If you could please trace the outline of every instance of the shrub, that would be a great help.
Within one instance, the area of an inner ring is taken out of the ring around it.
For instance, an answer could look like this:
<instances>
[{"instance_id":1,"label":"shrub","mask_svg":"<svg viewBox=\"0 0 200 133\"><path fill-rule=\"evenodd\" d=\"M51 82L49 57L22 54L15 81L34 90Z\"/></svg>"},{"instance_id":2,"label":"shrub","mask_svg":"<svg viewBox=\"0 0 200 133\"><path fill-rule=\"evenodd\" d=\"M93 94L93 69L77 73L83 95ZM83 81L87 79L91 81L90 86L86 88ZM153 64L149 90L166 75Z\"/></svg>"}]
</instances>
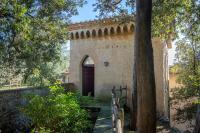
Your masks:
<instances>
[{"instance_id":1,"label":"shrub","mask_svg":"<svg viewBox=\"0 0 200 133\"><path fill-rule=\"evenodd\" d=\"M36 95L27 97L31 100L30 101L26 106L22 108L22 110L32 121L32 123L34 127L33 132L39 131L40 132L67 132L74 133L81 132L81 131L89 126L88 115L88 114L85 110L80 107L78 99L76 94L71 92L65 93L64 88L57 84L55 85L50 87L50 94L47 96L43 97Z\"/></svg>"}]
</instances>

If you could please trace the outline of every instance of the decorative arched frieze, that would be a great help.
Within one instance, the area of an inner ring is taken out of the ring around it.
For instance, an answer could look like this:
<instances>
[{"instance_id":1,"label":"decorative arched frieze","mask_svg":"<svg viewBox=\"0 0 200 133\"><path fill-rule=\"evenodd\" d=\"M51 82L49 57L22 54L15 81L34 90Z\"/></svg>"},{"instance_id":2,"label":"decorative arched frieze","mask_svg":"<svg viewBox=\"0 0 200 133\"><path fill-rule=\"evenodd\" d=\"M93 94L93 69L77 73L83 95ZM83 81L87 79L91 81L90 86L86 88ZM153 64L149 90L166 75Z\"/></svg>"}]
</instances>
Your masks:
<instances>
[{"instance_id":1,"label":"decorative arched frieze","mask_svg":"<svg viewBox=\"0 0 200 133\"><path fill-rule=\"evenodd\" d=\"M78 31L74 31L70 33L70 39L81 39L93 37L100 37L104 36L113 35L127 33L132 33L134 32L134 28L135 28L133 23L128 23L130 24L126 24L122 26L119 25L110 27L111 28L106 27L102 29L101 28L97 29L87 30Z\"/></svg>"}]
</instances>

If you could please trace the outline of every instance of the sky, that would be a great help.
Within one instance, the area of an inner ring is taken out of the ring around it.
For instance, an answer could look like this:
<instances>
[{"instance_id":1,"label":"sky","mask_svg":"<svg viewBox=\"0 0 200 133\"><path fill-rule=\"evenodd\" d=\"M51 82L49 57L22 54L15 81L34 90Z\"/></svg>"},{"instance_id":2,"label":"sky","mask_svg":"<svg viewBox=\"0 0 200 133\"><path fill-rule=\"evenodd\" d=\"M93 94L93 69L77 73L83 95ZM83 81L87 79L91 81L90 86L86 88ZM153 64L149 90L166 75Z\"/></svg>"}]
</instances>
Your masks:
<instances>
[{"instance_id":1,"label":"sky","mask_svg":"<svg viewBox=\"0 0 200 133\"><path fill-rule=\"evenodd\" d=\"M78 8L78 10L79 14L77 16L73 16L71 19L72 23L80 22L85 21L97 19L96 16L99 15L95 12L93 10L94 7L91 5L95 3L95 0L87 0L87 4L85 4L82 8ZM175 51L175 45L173 41L172 45L172 49L168 49L168 63L169 65L173 65L174 61Z\"/></svg>"},{"instance_id":2,"label":"sky","mask_svg":"<svg viewBox=\"0 0 200 133\"><path fill-rule=\"evenodd\" d=\"M95 3L95 0L87 0L87 4L85 4L82 8L78 8L79 15L75 16L74 15L71 19L73 23L83 21L96 19L96 17L98 14L92 10L95 8L91 5Z\"/></svg>"},{"instance_id":3,"label":"sky","mask_svg":"<svg viewBox=\"0 0 200 133\"><path fill-rule=\"evenodd\" d=\"M174 41L172 44L172 48L170 49L168 49L168 63L169 65L173 65L174 63L175 56L176 52L175 53L176 46Z\"/></svg>"}]
</instances>

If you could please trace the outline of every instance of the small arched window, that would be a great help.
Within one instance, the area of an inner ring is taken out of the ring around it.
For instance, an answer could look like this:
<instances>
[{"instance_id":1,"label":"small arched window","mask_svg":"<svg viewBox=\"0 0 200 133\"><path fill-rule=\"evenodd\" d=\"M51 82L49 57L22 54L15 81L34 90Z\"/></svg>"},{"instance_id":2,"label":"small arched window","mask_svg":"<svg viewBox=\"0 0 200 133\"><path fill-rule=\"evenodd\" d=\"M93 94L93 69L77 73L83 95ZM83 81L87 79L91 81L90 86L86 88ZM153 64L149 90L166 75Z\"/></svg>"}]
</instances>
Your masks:
<instances>
[{"instance_id":1,"label":"small arched window","mask_svg":"<svg viewBox=\"0 0 200 133\"><path fill-rule=\"evenodd\" d=\"M72 32L70 35L71 40L72 39L74 39L74 34Z\"/></svg>"},{"instance_id":2,"label":"small arched window","mask_svg":"<svg viewBox=\"0 0 200 133\"><path fill-rule=\"evenodd\" d=\"M119 25L117 28L117 34L120 34L121 32L121 27Z\"/></svg>"},{"instance_id":3,"label":"small arched window","mask_svg":"<svg viewBox=\"0 0 200 133\"><path fill-rule=\"evenodd\" d=\"M128 29L126 24L124 27L123 25L123 32L126 33L128 32Z\"/></svg>"},{"instance_id":4,"label":"small arched window","mask_svg":"<svg viewBox=\"0 0 200 133\"><path fill-rule=\"evenodd\" d=\"M102 35L102 30L100 28L98 31L98 36L101 37Z\"/></svg>"},{"instance_id":5,"label":"small arched window","mask_svg":"<svg viewBox=\"0 0 200 133\"><path fill-rule=\"evenodd\" d=\"M106 27L104 30L104 34L105 36L108 35L108 29Z\"/></svg>"},{"instance_id":6,"label":"small arched window","mask_svg":"<svg viewBox=\"0 0 200 133\"><path fill-rule=\"evenodd\" d=\"M76 39L79 39L79 34L80 33L76 32Z\"/></svg>"},{"instance_id":7,"label":"small arched window","mask_svg":"<svg viewBox=\"0 0 200 133\"><path fill-rule=\"evenodd\" d=\"M111 27L110 32L111 35L115 34L114 33L114 29L115 28Z\"/></svg>"},{"instance_id":8,"label":"small arched window","mask_svg":"<svg viewBox=\"0 0 200 133\"><path fill-rule=\"evenodd\" d=\"M81 34L81 38L84 38L84 31L82 31Z\"/></svg>"},{"instance_id":9,"label":"small arched window","mask_svg":"<svg viewBox=\"0 0 200 133\"><path fill-rule=\"evenodd\" d=\"M92 30L92 37L96 37L96 30Z\"/></svg>"},{"instance_id":10,"label":"small arched window","mask_svg":"<svg viewBox=\"0 0 200 133\"><path fill-rule=\"evenodd\" d=\"M86 33L86 37L89 38L90 36L90 31L87 31Z\"/></svg>"},{"instance_id":11,"label":"small arched window","mask_svg":"<svg viewBox=\"0 0 200 133\"><path fill-rule=\"evenodd\" d=\"M130 32L134 32L134 24L131 24L130 28Z\"/></svg>"}]
</instances>

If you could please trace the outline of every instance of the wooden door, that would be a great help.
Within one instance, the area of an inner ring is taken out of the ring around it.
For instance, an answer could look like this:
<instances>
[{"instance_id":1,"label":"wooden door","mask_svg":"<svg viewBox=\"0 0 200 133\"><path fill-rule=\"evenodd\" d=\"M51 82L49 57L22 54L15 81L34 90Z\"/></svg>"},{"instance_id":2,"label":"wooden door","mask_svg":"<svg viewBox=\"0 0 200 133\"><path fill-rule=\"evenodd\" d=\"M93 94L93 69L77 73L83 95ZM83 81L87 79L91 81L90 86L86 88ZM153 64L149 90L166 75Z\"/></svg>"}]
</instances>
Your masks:
<instances>
[{"instance_id":1,"label":"wooden door","mask_svg":"<svg viewBox=\"0 0 200 133\"><path fill-rule=\"evenodd\" d=\"M89 95L94 96L94 66L83 66L82 71L82 93L84 96L88 96Z\"/></svg>"}]
</instances>

